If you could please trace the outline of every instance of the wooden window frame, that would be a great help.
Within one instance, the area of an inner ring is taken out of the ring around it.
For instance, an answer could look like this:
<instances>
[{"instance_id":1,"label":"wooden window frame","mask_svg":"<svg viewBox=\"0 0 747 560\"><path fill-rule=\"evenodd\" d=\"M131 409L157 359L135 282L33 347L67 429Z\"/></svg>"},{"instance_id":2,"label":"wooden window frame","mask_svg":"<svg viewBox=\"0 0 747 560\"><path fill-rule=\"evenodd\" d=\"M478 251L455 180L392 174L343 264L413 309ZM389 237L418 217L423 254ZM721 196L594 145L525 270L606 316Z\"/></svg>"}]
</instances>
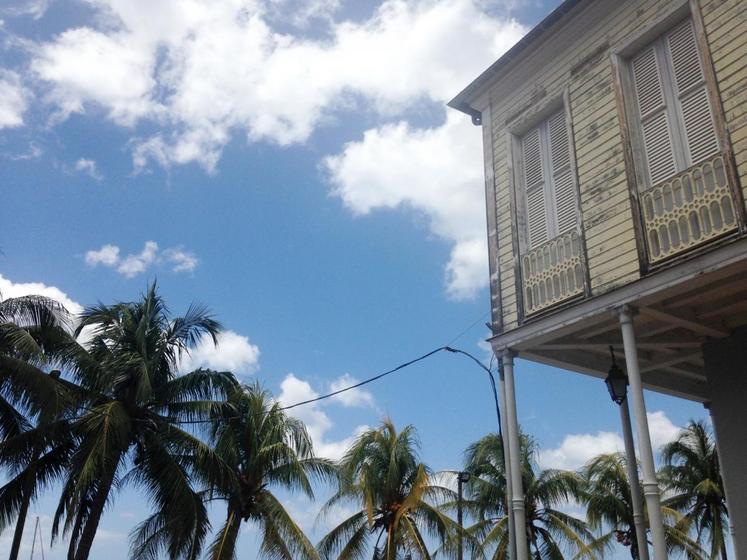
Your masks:
<instances>
[{"instance_id":1,"label":"wooden window frame","mask_svg":"<svg viewBox=\"0 0 747 560\"><path fill-rule=\"evenodd\" d=\"M651 266L648 253L640 201L641 185L647 185L646 170L640 163L646 159L635 155L637 150L642 150L643 140L636 119L635 93L629 68L630 59L657 38L672 29L680 22L688 17L692 20L715 130L721 151L726 154L727 170L740 234L745 234L747 221L744 204L727 127L720 93L698 0L677 0L664 12L649 23L611 48L610 57L612 67L613 83L624 151L625 165L641 275L671 266L711 248L711 244L666 261Z\"/></svg>"},{"instance_id":2,"label":"wooden window frame","mask_svg":"<svg viewBox=\"0 0 747 560\"><path fill-rule=\"evenodd\" d=\"M578 176L572 115L570 97L570 86L566 85L563 89L530 112L522 113L520 117L506 122L505 140L507 149L507 160L511 218L513 263L518 325L522 325L528 321L534 321L574 304L578 301L578 296L533 314L527 319L524 301L523 275L521 263L522 256L529 250L524 196L521 169L521 136L560 110L564 111L569 144L571 169L576 197L576 232L579 238L581 263L583 274L583 298L591 297L591 285L584 231L580 187Z\"/></svg>"},{"instance_id":3,"label":"wooden window frame","mask_svg":"<svg viewBox=\"0 0 747 560\"><path fill-rule=\"evenodd\" d=\"M509 148L509 165L512 182L511 189L514 197L518 238L520 253L525 253L531 249L528 237L527 210L527 205L523 173L522 169L523 165L521 140L524 135L545 122L556 113L563 112L565 119L571 169L576 197L576 232L581 233L580 195L576 168L575 153L570 114L570 105L567 101L567 91L549 100L534 112L511 125L508 129L508 135L507 144ZM548 241L558 236L554 207L550 216L550 202L554 202L554 196L552 192L552 179L545 177L544 189L548 227ZM552 166L548 164L549 154L542 151L543 167L548 175L552 176Z\"/></svg>"}]
</instances>

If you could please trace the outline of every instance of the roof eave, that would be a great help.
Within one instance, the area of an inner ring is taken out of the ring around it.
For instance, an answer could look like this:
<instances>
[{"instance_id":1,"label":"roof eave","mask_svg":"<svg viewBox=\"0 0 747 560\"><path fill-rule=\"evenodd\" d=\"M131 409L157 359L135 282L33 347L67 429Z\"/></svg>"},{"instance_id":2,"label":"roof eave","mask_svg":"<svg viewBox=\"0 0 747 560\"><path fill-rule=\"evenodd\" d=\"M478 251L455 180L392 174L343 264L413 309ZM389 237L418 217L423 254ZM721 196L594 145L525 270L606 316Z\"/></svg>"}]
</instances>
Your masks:
<instances>
[{"instance_id":1,"label":"roof eave","mask_svg":"<svg viewBox=\"0 0 747 560\"><path fill-rule=\"evenodd\" d=\"M483 95L486 91L501 74L508 70L509 65L522 55L528 47L541 37L545 32L553 26L571 10L585 0L565 0L561 4L534 27L495 62L483 72L446 105L471 116L475 120L475 114L480 112L473 104L478 98Z\"/></svg>"}]
</instances>

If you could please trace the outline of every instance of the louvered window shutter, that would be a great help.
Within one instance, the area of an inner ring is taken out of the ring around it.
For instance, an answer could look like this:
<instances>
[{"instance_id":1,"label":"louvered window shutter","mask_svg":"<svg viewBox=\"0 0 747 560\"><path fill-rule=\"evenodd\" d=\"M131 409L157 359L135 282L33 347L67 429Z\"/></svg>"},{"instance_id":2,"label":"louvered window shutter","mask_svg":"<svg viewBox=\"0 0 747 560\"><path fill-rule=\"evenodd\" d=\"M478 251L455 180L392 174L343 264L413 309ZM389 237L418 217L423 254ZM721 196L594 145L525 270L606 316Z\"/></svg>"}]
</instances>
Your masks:
<instances>
[{"instance_id":1,"label":"louvered window shutter","mask_svg":"<svg viewBox=\"0 0 747 560\"><path fill-rule=\"evenodd\" d=\"M653 185L677 173L670 125L662 82L662 65L654 45L641 51L632 61L633 79L641 125L646 163L649 176L649 185Z\"/></svg>"},{"instance_id":2,"label":"louvered window shutter","mask_svg":"<svg viewBox=\"0 0 747 560\"><path fill-rule=\"evenodd\" d=\"M543 168L543 162L539 128L534 128L521 139L523 167L523 179L525 192L527 224L529 241L529 246L533 248L548 240L548 230L545 193L545 174Z\"/></svg>"},{"instance_id":3,"label":"louvered window shutter","mask_svg":"<svg viewBox=\"0 0 747 560\"><path fill-rule=\"evenodd\" d=\"M688 19L668 34L666 43L671 61L674 78L674 90L678 98L680 107L680 116L686 142L685 150L688 167L700 162L719 151L719 146L712 117L709 99L699 56L692 22Z\"/></svg>"},{"instance_id":4,"label":"louvered window shutter","mask_svg":"<svg viewBox=\"0 0 747 560\"><path fill-rule=\"evenodd\" d=\"M553 201L555 224L557 230L555 233L560 234L575 228L577 216L576 205L576 193L571 165L569 140L565 114L561 111L552 116L548 121L547 127L549 139L550 162L552 169L552 177L554 201Z\"/></svg>"}]
</instances>

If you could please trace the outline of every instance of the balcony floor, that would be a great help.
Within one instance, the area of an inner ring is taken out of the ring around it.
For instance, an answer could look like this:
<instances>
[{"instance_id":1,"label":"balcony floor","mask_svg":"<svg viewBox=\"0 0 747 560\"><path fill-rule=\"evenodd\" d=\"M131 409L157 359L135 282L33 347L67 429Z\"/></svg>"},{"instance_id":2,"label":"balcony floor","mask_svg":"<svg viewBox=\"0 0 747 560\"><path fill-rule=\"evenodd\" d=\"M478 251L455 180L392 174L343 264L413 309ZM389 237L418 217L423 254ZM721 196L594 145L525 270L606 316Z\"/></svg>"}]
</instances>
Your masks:
<instances>
[{"instance_id":1,"label":"balcony floor","mask_svg":"<svg viewBox=\"0 0 747 560\"><path fill-rule=\"evenodd\" d=\"M509 348L518 352L520 357L577 372L604 378L610 365L609 345L613 346L617 359L624 362L620 329L615 309L627 304L638 310L634 320L642 378L646 388L702 402L710 400L703 362L702 345L707 338L727 337L732 329L747 324L747 240L742 239L656 273L609 293L582 301L573 306L525 324L517 329L496 336L490 340L497 352Z\"/></svg>"}]
</instances>

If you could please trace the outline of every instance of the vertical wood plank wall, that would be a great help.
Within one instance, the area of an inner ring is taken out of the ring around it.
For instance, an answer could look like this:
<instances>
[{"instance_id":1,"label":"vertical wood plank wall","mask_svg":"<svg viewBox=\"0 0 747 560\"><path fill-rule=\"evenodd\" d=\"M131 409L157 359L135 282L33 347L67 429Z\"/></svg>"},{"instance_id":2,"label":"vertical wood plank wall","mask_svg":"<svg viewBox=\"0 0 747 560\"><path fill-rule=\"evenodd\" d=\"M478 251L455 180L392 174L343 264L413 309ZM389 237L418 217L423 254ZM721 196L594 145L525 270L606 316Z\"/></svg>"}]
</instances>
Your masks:
<instances>
[{"instance_id":1,"label":"vertical wood plank wall","mask_svg":"<svg viewBox=\"0 0 747 560\"><path fill-rule=\"evenodd\" d=\"M490 92L493 163L495 178L495 206L501 308L504 332L519 325L517 298L516 257L511 246L519 225L513 223L510 207L512 180L510 132L544 105L559 103L566 88L569 93L582 214L582 225L585 236L592 296L604 293L640 278L640 269L614 87L610 49L670 9L672 4L663 0L597 0L556 30L506 74ZM747 11L743 0L702 0L702 11L742 185L747 196Z\"/></svg>"}]
</instances>

